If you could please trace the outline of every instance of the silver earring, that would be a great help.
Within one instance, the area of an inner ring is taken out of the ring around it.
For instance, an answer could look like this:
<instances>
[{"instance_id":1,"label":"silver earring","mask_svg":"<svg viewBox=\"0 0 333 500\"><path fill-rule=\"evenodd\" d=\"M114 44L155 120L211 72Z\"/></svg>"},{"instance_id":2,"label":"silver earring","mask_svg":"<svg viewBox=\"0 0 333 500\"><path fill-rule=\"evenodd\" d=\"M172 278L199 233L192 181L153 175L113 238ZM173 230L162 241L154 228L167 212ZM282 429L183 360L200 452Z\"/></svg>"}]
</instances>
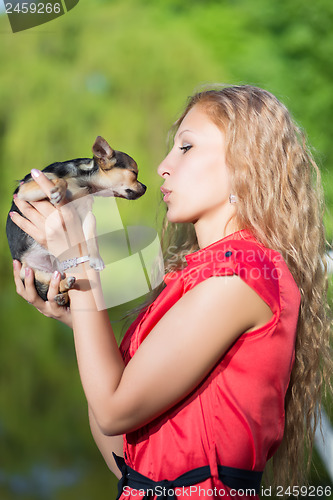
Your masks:
<instances>
[{"instance_id":1,"label":"silver earring","mask_svg":"<svg viewBox=\"0 0 333 500\"><path fill-rule=\"evenodd\" d=\"M237 203L237 200L236 195L230 194L229 197L229 201L232 205L233 204Z\"/></svg>"}]
</instances>

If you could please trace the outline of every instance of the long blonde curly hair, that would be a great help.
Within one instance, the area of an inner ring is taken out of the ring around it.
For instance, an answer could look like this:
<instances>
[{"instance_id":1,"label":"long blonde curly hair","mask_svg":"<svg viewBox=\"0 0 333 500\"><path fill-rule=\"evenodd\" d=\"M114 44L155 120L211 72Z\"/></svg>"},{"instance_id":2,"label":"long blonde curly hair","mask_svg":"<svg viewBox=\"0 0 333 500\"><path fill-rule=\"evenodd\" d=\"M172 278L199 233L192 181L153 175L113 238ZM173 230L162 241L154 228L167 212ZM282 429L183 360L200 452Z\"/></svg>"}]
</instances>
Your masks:
<instances>
[{"instance_id":1,"label":"long blonde curly hair","mask_svg":"<svg viewBox=\"0 0 333 500\"><path fill-rule=\"evenodd\" d=\"M190 109L196 105L201 106L210 118L225 133L226 145L226 161L232 177L232 192L237 198L237 211L236 216L239 228L249 229L264 246L279 251L284 258L301 292L301 304L297 329L296 355L285 403L285 429L283 441L273 459L271 484L290 486L304 484L305 476L310 463L314 434L320 413L320 405L324 388L328 388L332 393L331 378L333 364L330 347L331 322L327 301L326 244L323 220L324 206L320 172L306 143L305 135L295 123L286 107L272 94L257 87L242 85L202 91L190 98L185 110L173 127L174 133ZM198 249L193 227L189 225L168 223L165 217L162 240L165 248L165 271L175 270L184 267L184 256Z\"/></svg>"}]
</instances>

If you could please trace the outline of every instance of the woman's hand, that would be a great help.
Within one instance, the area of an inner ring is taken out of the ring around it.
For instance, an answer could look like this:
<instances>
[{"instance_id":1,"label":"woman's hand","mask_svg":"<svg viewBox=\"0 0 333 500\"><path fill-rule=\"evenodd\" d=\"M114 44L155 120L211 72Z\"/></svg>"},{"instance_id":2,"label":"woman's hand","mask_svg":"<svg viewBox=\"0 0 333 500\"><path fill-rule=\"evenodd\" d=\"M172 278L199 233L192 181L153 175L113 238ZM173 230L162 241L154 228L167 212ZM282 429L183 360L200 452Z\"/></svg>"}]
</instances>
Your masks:
<instances>
[{"instance_id":1,"label":"woman's hand","mask_svg":"<svg viewBox=\"0 0 333 500\"><path fill-rule=\"evenodd\" d=\"M68 307L58 306L54 299L59 292L60 274L52 277L47 296L48 301L44 301L37 293L34 283L34 274L32 269L26 267L25 278L25 282L23 283L20 277L21 263L15 259L13 262L14 279L16 286L16 290L19 295L45 316L56 319L62 322L72 328L72 322L70 309Z\"/></svg>"},{"instance_id":2,"label":"woman's hand","mask_svg":"<svg viewBox=\"0 0 333 500\"><path fill-rule=\"evenodd\" d=\"M11 217L13 221L17 225L51 253L57 257L64 253L70 256L78 256L78 245L85 245L85 241L81 221L73 202L68 203L66 199L55 207L49 201L45 200L29 203L16 197L13 201L24 216L23 218L18 212L12 212ZM38 175L33 177L44 192L46 196L50 198L50 191L54 185L41 171Z\"/></svg>"}]
</instances>

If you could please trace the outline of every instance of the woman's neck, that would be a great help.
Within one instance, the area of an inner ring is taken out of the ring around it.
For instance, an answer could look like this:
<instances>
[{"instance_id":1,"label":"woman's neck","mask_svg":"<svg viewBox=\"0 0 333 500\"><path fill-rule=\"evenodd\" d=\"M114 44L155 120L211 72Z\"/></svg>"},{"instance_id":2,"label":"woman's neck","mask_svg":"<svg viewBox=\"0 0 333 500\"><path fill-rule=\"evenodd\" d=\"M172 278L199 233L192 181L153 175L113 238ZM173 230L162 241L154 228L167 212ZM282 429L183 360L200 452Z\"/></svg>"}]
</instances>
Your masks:
<instances>
[{"instance_id":1,"label":"woman's neck","mask_svg":"<svg viewBox=\"0 0 333 500\"><path fill-rule=\"evenodd\" d=\"M234 218L222 224L206 224L200 220L194 223L194 226L197 238L198 244L200 249L204 248L217 241L233 233L242 229L236 222Z\"/></svg>"}]
</instances>

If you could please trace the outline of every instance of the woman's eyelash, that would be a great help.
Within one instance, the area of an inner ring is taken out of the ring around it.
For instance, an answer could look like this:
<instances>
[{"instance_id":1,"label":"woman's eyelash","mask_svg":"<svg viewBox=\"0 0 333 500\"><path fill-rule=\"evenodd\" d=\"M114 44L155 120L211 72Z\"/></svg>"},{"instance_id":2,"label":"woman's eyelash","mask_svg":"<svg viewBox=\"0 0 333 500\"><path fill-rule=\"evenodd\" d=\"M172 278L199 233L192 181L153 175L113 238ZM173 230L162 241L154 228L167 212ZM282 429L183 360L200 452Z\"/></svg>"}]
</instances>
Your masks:
<instances>
[{"instance_id":1,"label":"woman's eyelash","mask_svg":"<svg viewBox=\"0 0 333 500\"><path fill-rule=\"evenodd\" d=\"M192 148L192 145L186 145L179 148L179 149L185 153Z\"/></svg>"}]
</instances>

